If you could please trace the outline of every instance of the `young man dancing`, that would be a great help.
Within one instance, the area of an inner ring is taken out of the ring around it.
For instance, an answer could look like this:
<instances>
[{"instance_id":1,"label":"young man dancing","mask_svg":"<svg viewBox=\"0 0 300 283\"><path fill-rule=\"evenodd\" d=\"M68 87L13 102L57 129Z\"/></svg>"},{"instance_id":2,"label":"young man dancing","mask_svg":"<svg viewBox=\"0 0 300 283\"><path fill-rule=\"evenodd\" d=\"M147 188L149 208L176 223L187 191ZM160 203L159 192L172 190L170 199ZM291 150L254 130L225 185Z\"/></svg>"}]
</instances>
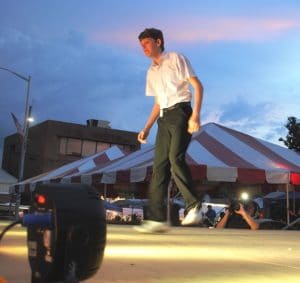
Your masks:
<instances>
[{"instance_id":1,"label":"young man dancing","mask_svg":"<svg viewBox=\"0 0 300 283\"><path fill-rule=\"evenodd\" d=\"M199 118L203 94L203 88L201 83L194 72L189 62L183 55L173 52L164 52L164 40L162 31L154 28L146 28L138 37L145 55L153 60L147 74L146 89L146 96L154 96L155 100L152 110L144 128L138 135L138 141L145 144L149 131L157 119L158 129L156 139L155 151L153 169L153 174L149 191L149 220L144 221L142 225L136 227L136 230L147 233L162 232L166 232L169 228L163 207L168 185L172 174L174 180L185 201L186 205L187 214L183 220L181 225L190 225L199 223L201 221L200 206L193 188L191 173L185 159L185 155L193 133L200 129L200 118ZM194 100L193 109L191 105L192 93L189 88L190 84L193 88Z\"/></svg>"}]
</instances>

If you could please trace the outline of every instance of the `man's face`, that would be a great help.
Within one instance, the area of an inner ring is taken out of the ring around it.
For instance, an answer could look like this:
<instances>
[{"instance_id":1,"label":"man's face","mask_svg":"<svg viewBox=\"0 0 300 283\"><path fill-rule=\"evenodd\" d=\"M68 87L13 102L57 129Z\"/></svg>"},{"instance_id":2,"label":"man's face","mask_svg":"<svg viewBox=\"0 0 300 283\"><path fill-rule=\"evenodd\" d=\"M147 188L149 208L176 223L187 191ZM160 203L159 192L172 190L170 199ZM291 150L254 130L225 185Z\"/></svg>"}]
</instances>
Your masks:
<instances>
[{"instance_id":1,"label":"man's face","mask_svg":"<svg viewBox=\"0 0 300 283\"><path fill-rule=\"evenodd\" d=\"M146 56L150 58L154 58L161 54L161 50L161 46L160 48L161 43L160 39L154 40L156 39L149 38L145 38L141 40L140 43L142 47L143 51Z\"/></svg>"}]
</instances>

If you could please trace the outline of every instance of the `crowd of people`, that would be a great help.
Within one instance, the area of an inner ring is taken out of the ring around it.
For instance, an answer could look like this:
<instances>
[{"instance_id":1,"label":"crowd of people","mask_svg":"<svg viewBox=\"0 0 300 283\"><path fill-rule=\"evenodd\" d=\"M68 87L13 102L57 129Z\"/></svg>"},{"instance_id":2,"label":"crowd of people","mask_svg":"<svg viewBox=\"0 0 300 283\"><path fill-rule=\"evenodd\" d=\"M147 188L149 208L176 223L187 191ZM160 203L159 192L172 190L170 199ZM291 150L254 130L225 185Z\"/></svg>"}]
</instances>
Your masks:
<instances>
[{"instance_id":1,"label":"crowd of people","mask_svg":"<svg viewBox=\"0 0 300 283\"><path fill-rule=\"evenodd\" d=\"M280 221L272 219L263 219L263 214L257 202L252 200L242 201L235 200L220 210L217 205L213 207L211 204L206 205L204 200L201 210L202 214L202 218L201 222L192 226L206 227L220 229L232 228L237 229L249 229L253 230L264 229L281 229L287 225L287 221ZM146 205L140 208L141 213L136 214L136 209L128 209L124 208L122 212L113 212L107 214L107 219L108 223L125 224L139 224L148 219L148 202L145 202ZM184 219L185 214L181 212L182 208L179 204L173 203L170 207L169 216L170 226L182 226L182 219ZM300 208L297 210L290 210L289 213L290 223L300 218ZM165 204L164 211L167 216L167 207Z\"/></svg>"}]
</instances>

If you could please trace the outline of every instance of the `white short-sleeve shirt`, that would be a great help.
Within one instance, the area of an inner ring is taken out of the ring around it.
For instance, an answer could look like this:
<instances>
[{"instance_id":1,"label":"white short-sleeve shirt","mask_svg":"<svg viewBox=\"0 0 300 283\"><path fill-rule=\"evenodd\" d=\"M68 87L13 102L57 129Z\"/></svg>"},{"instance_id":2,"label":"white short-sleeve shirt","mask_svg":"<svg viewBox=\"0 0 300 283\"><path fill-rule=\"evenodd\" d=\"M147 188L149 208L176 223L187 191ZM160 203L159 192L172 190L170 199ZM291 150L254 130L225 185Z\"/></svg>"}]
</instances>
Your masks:
<instances>
[{"instance_id":1,"label":"white short-sleeve shirt","mask_svg":"<svg viewBox=\"0 0 300 283\"><path fill-rule=\"evenodd\" d=\"M152 63L147 73L146 88L146 96L156 96L161 109L170 107L177 103L183 102L187 102L191 101L192 94L189 88L189 83L188 79L191 77L196 77L191 65L187 58L180 54L173 52L164 53L161 54L159 65Z\"/></svg>"}]
</instances>

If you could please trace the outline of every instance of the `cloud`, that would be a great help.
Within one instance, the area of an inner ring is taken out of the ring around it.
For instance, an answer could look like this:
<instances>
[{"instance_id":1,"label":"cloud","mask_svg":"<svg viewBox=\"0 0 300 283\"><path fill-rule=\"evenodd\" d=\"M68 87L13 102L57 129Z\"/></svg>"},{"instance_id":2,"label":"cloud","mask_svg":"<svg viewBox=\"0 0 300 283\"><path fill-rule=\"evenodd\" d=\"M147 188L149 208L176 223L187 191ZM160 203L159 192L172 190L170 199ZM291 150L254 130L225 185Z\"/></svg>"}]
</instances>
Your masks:
<instances>
[{"instance_id":1,"label":"cloud","mask_svg":"<svg viewBox=\"0 0 300 283\"><path fill-rule=\"evenodd\" d=\"M264 18L260 19L255 17L251 18L231 17L195 17L191 15L188 21L176 21L172 16L166 17L165 22L173 23L171 24L161 23L166 38L171 42L190 44L201 42L234 41L247 42L266 41L280 36L294 29L299 29L300 25L300 21L295 19L285 18ZM102 42L126 45L126 46L133 47L136 45L138 33L143 30L143 26L139 29L135 26L122 26L114 32L108 32L104 30L91 31L87 38L93 42Z\"/></svg>"},{"instance_id":2,"label":"cloud","mask_svg":"<svg viewBox=\"0 0 300 283\"><path fill-rule=\"evenodd\" d=\"M142 55L100 45L88 44L83 33L72 30L66 33L64 37L50 38L42 40L13 29L0 28L1 58L1 65L24 75L30 74L32 78L30 93L30 104L33 104L33 113L37 124L48 119L66 121L83 124L86 120L91 118L109 120L113 128L127 130L137 130L142 128L148 114L140 108L148 102L144 97L144 81L147 64ZM14 112L22 124L24 115L26 88L26 83L5 72L1 72L0 79L0 92L4 94L0 96L0 119L1 123L0 134L1 145L3 137L16 132L9 112ZM137 120L137 115L142 116ZM136 114L136 109L140 110Z\"/></svg>"},{"instance_id":3,"label":"cloud","mask_svg":"<svg viewBox=\"0 0 300 283\"><path fill-rule=\"evenodd\" d=\"M300 24L299 21L288 19L272 19L242 18L235 17L237 18L213 18L205 19L201 18L197 19L190 19L188 25L183 24L183 27L176 27L176 33L170 33L169 38L174 41L197 42L202 41L206 42L223 41L241 41L245 42L268 40L278 36L287 31L295 28L299 28Z\"/></svg>"},{"instance_id":4,"label":"cloud","mask_svg":"<svg viewBox=\"0 0 300 283\"><path fill-rule=\"evenodd\" d=\"M278 140L281 137L285 137L286 133L284 125L286 121L283 117L287 117L285 111L281 109L280 105L273 102L263 102L252 104L248 102L242 97L239 97L233 102L221 105L216 109L215 107L213 110L207 109L205 110L203 123L212 122L218 123L228 127L242 132L283 146Z\"/></svg>"}]
</instances>

